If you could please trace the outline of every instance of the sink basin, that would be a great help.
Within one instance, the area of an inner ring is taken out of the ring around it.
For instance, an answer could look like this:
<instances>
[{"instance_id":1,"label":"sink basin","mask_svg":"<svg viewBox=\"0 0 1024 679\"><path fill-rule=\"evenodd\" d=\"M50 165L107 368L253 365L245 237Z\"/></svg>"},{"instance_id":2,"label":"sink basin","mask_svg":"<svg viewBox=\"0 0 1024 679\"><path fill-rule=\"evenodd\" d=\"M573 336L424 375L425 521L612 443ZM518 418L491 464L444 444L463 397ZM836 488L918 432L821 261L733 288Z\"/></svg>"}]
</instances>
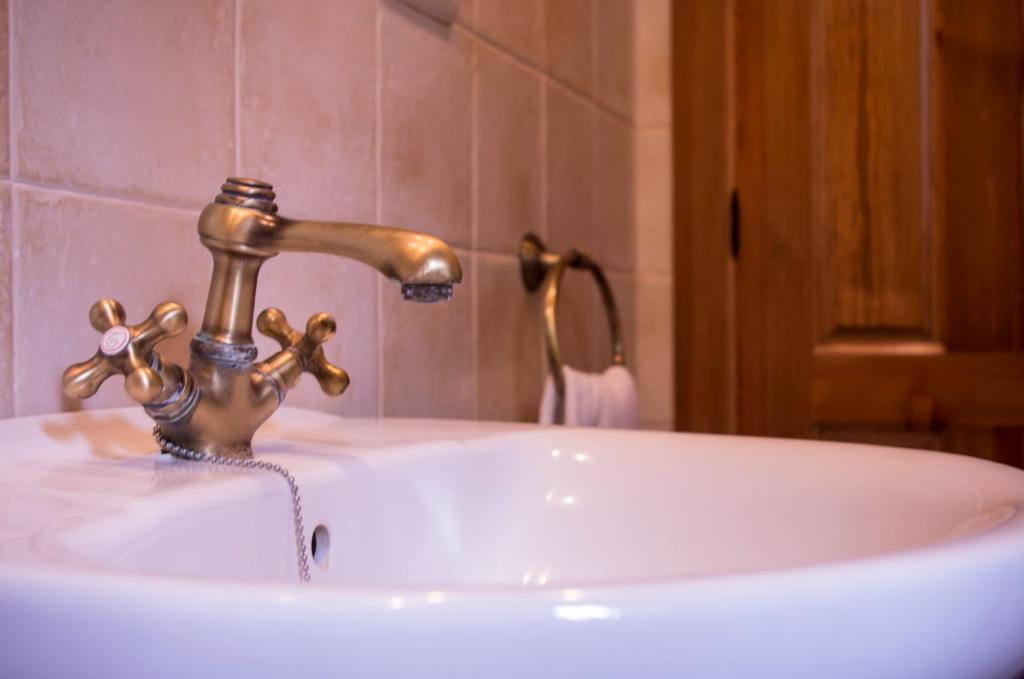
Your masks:
<instances>
[{"instance_id":1,"label":"sink basin","mask_svg":"<svg viewBox=\"0 0 1024 679\"><path fill-rule=\"evenodd\" d=\"M290 498L284 480L272 473L181 461L155 452L148 419L137 408L0 420L0 676L261 676L430 677L1012 677L1024 668L1024 471L948 454L833 443L422 420L356 420L284 408L260 431L256 456L290 468L301 490L307 538L317 535L309 585L299 581Z\"/></svg>"}]
</instances>

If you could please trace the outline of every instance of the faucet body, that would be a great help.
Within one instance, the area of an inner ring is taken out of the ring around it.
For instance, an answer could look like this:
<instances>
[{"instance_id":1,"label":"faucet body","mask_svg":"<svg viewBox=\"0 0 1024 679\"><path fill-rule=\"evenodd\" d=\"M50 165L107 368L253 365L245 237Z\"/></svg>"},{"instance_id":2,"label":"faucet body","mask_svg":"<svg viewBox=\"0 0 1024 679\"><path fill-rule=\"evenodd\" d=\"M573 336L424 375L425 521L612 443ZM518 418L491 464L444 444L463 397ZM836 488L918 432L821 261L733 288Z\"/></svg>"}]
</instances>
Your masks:
<instances>
[{"instance_id":1,"label":"faucet body","mask_svg":"<svg viewBox=\"0 0 1024 679\"><path fill-rule=\"evenodd\" d=\"M308 320L305 335L293 330L281 310L266 308L257 319L258 330L280 342L282 350L259 362L252 336L256 288L260 268L266 260L282 252L328 253L361 261L401 284L404 298L428 302L450 298L453 284L461 281L461 268L455 255L443 241L419 232L363 224L294 220L278 216L272 186L261 181L231 178L223 185L221 194L200 214L198 225L199 240L213 255L213 271L201 328L191 343L188 369L163 361L154 347L160 340L182 332L187 321L183 307L172 302L163 303L141 324L126 327L123 308L114 300L99 300L90 311L91 325L104 334L95 357L68 368L64 374L65 393L77 398L89 398L109 375L124 373L126 390L158 424L165 438L181 446L217 456L252 457L251 437L282 403L288 390L296 386L303 371L314 375L327 395L340 395L349 384L348 374L327 362L321 346L336 330L334 319L323 312Z\"/></svg>"}]
</instances>

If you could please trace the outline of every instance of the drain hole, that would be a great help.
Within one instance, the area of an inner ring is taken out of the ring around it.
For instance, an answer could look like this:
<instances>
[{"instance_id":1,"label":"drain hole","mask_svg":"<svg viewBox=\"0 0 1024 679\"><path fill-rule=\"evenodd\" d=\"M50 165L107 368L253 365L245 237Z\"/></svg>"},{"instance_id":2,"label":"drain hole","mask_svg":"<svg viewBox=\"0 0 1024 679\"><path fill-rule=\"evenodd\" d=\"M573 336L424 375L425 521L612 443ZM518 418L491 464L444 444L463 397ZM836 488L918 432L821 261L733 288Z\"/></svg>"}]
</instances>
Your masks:
<instances>
[{"instance_id":1,"label":"drain hole","mask_svg":"<svg viewBox=\"0 0 1024 679\"><path fill-rule=\"evenodd\" d=\"M330 538L328 530L325 525L318 525L314 530L312 535L310 551L313 559L316 564L322 566L326 565L330 550Z\"/></svg>"}]
</instances>

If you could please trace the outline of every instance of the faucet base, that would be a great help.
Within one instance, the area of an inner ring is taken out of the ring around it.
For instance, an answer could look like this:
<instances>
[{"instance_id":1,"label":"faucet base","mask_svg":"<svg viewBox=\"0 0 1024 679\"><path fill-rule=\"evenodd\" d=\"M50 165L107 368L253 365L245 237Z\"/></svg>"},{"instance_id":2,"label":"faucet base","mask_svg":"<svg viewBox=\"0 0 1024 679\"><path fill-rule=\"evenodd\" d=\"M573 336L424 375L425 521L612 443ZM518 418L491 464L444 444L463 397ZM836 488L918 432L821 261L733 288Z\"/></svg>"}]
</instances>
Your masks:
<instances>
[{"instance_id":1,"label":"faucet base","mask_svg":"<svg viewBox=\"0 0 1024 679\"><path fill-rule=\"evenodd\" d=\"M192 351L188 371L182 371L186 378L175 398L162 403L146 405L146 410L160 428L166 439L177 445L212 456L247 459L253 456L251 441L256 431L276 409L283 398L276 384L262 375L253 362L256 353L254 345L238 346L218 342L200 333L191 344Z\"/></svg>"}]
</instances>

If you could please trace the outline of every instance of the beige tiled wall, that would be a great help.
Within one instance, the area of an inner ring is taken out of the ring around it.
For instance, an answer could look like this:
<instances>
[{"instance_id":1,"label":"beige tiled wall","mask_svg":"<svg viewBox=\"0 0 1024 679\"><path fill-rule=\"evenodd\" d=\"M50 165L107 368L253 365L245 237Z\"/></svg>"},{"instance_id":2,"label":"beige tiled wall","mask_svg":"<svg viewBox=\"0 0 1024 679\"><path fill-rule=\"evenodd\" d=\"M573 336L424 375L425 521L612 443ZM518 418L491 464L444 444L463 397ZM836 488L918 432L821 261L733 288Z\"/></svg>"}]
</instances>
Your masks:
<instances>
[{"instance_id":1,"label":"beige tiled wall","mask_svg":"<svg viewBox=\"0 0 1024 679\"><path fill-rule=\"evenodd\" d=\"M636 259L637 265L637 298L636 374L639 381L642 419L646 427L672 429L674 414L673 289L672 210L672 165L671 0L635 0L635 90L637 94L634 117Z\"/></svg>"},{"instance_id":2,"label":"beige tiled wall","mask_svg":"<svg viewBox=\"0 0 1024 679\"><path fill-rule=\"evenodd\" d=\"M386 223L434 232L456 246L467 276L450 305L402 304L396 287L362 265L324 256L282 255L264 265L257 303L282 307L296 325L318 309L336 314L340 329L326 353L351 373L352 385L344 396L330 401L307 379L288 403L355 415L470 417L529 420L535 416L543 377L538 300L520 287L515 249L522 232L537 231L554 246L587 248L607 266L627 328L627 348L641 381L645 424L665 427L672 415L665 370L671 264L666 257L669 213L666 177L669 130L662 81L638 71L667 56L663 22L668 0L461 0L456 25L443 26L394 0L180 0L160 3L131 0L0 0L0 417L129 403L116 378L85 404L64 400L58 379L65 364L90 356L98 339L85 318L90 303L103 296L119 298L134 322L164 298L185 302L192 320L187 334L166 344L168 356L182 361L202 312L211 261L193 233L198 213L228 175L254 176L274 182L283 215ZM569 362L595 370L607 360L608 338L597 295L588 280L569 280L561 319Z\"/></svg>"}]
</instances>

